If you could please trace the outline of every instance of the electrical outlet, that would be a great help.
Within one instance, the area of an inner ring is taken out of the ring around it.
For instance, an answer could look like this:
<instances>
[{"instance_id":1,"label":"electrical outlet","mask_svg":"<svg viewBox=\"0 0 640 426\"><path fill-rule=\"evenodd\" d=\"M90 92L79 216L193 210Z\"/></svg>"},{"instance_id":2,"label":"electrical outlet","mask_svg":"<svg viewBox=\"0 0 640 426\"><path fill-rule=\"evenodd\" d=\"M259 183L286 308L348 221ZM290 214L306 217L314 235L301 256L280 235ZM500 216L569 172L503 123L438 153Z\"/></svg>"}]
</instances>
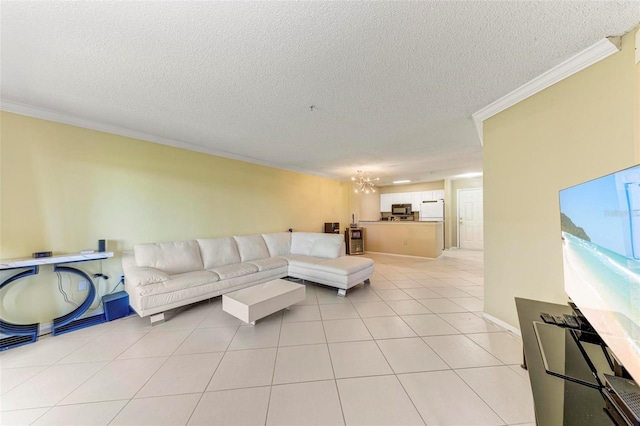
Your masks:
<instances>
[{"instance_id":1,"label":"electrical outlet","mask_svg":"<svg viewBox=\"0 0 640 426\"><path fill-rule=\"evenodd\" d=\"M86 280L82 280L78 282L78 291L86 291L87 289L88 283Z\"/></svg>"}]
</instances>

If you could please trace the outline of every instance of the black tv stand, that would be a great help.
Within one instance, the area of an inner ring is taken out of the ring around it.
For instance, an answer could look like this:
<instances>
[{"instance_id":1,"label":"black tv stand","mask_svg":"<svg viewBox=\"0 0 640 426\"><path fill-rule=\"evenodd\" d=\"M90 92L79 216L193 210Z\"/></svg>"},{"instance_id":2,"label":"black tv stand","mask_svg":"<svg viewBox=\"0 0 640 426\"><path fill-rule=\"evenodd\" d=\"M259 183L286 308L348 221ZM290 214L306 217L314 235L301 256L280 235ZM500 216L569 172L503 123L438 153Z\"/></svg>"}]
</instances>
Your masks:
<instances>
[{"instance_id":1,"label":"black tv stand","mask_svg":"<svg viewBox=\"0 0 640 426\"><path fill-rule=\"evenodd\" d=\"M532 389L537 425L564 425L599 426L611 425L615 426L640 425L640 421L634 420L632 409L631 415L625 411L625 405L631 405L616 393L616 386L610 382L625 379L619 376L624 375L624 369L615 362L615 358L610 355L610 350L597 334L587 330L588 322L578 328L574 328L544 323L539 315L543 312L553 316L576 315L579 319L579 314L574 312L569 306L525 299L516 298L516 303L522 336L524 355ZM627 390L627 399L634 401L637 396L640 406L640 392L636 394ZM605 374L614 378L610 381ZM541 347L538 340L542 340Z\"/></svg>"}]
</instances>

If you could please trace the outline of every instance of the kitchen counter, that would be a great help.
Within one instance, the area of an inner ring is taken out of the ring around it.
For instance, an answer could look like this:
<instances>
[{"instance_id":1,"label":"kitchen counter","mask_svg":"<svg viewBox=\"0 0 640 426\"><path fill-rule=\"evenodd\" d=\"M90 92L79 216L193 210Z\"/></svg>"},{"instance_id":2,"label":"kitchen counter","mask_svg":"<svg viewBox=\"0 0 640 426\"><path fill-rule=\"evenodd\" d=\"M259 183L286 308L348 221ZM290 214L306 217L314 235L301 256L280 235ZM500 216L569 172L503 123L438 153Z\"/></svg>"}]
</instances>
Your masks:
<instances>
[{"instance_id":1,"label":"kitchen counter","mask_svg":"<svg viewBox=\"0 0 640 426\"><path fill-rule=\"evenodd\" d=\"M443 222L397 221L362 221L358 224L365 230L365 251L421 257L436 259L442 254L443 246Z\"/></svg>"},{"instance_id":2,"label":"kitchen counter","mask_svg":"<svg viewBox=\"0 0 640 426\"><path fill-rule=\"evenodd\" d=\"M362 226L368 225L387 224L403 224L403 225L407 224L411 225L416 224L414 225L433 224L442 224L442 221L382 221L361 221L358 223Z\"/></svg>"}]
</instances>

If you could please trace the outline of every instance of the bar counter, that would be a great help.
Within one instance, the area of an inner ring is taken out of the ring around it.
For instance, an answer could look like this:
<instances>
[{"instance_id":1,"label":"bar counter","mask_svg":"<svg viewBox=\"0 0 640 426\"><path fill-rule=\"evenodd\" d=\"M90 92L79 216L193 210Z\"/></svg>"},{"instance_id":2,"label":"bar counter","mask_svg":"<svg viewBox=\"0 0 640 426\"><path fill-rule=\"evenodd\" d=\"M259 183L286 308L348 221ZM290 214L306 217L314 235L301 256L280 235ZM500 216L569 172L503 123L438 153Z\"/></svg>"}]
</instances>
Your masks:
<instances>
[{"instance_id":1,"label":"bar counter","mask_svg":"<svg viewBox=\"0 0 640 426\"><path fill-rule=\"evenodd\" d=\"M364 229L365 247L365 252L372 252L413 256L435 259L442 255L443 245L443 222L396 221L362 221L358 224Z\"/></svg>"}]
</instances>

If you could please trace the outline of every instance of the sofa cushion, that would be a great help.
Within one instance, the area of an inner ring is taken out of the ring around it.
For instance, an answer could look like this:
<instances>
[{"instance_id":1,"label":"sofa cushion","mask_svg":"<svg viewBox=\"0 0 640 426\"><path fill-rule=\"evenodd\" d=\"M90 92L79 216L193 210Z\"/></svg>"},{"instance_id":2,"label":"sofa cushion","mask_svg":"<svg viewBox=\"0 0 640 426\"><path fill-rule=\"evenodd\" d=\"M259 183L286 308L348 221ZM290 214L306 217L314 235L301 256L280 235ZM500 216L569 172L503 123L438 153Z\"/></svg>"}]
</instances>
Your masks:
<instances>
[{"instance_id":1,"label":"sofa cushion","mask_svg":"<svg viewBox=\"0 0 640 426\"><path fill-rule=\"evenodd\" d=\"M215 273L208 271L196 271L193 272L178 274L170 276L169 280L162 282L139 287L139 295L148 295L168 293L204 285L219 281L219 276Z\"/></svg>"},{"instance_id":2,"label":"sofa cushion","mask_svg":"<svg viewBox=\"0 0 640 426\"><path fill-rule=\"evenodd\" d=\"M266 244L269 251L271 257L281 256L289 254L291 249L291 239L292 233L288 232L283 232L279 233L261 234Z\"/></svg>"},{"instance_id":3,"label":"sofa cushion","mask_svg":"<svg viewBox=\"0 0 640 426\"><path fill-rule=\"evenodd\" d=\"M189 240L187 241L182 241L155 243L135 244L134 249L136 264L141 267L147 267L157 269L170 275L200 270L203 270L203 265L198 244L195 240Z\"/></svg>"},{"instance_id":4,"label":"sofa cushion","mask_svg":"<svg viewBox=\"0 0 640 426\"><path fill-rule=\"evenodd\" d=\"M145 267L141 267L129 272L126 277L129 281L133 282L137 285L145 285L163 282L169 280L171 276L164 272L157 269Z\"/></svg>"},{"instance_id":5,"label":"sofa cushion","mask_svg":"<svg viewBox=\"0 0 640 426\"><path fill-rule=\"evenodd\" d=\"M222 237L224 238L208 239L198 239L197 242L199 245L205 270L225 265L240 263L241 261L236 242L233 237Z\"/></svg>"},{"instance_id":6,"label":"sofa cushion","mask_svg":"<svg viewBox=\"0 0 640 426\"><path fill-rule=\"evenodd\" d=\"M340 256L344 237L339 234L324 234L316 233L294 232L291 238L291 254L329 258L334 258Z\"/></svg>"},{"instance_id":7,"label":"sofa cushion","mask_svg":"<svg viewBox=\"0 0 640 426\"><path fill-rule=\"evenodd\" d=\"M234 236L242 262L246 262L258 259L262 259L270 257L270 255L264 240L261 235L251 235L247 236Z\"/></svg>"},{"instance_id":8,"label":"sofa cushion","mask_svg":"<svg viewBox=\"0 0 640 426\"><path fill-rule=\"evenodd\" d=\"M320 271L327 272L339 275L350 275L373 266L373 260L367 258L347 256L343 256L338 258L322 261L324 262L315 263L308 268Z\"/></svg>"},{"instance_id":9,"label":"sofa cushion","mask_svg":"<svg viewBox=\"0 0 640 426\"><path fill-rule=\"evenodd\" d=\"M340 256L343 242L342 238L334 239L336 238L320 238L315 241L311 249L311 256L332 259L336 258Z\"/></svg>"},{"instance_id":10,"label":"sofa cushion","mask_svg":"<svg viewBox=\"0 0 640 426\"><path fill-rule=\"evenodd\" d=\"M287 267L288 263L286 259L279 257L270 257L263 259L259 259L248 262L249 263L255 265L259 271L264 271L276 269L282 267Z\"/></svg>"},{"instance_id":11,"label":"sofa cushion","mask_svg":"<svg viewBox=\"0 0 640 426\"><path fill-rule=\"evenodd\" d=\"M219 276L221 280L243 276L258 272L258 266L248 263L238 263L234 264L221 266L214 268L208 270L214 272Z\"/></svg>"}]
</instances>

